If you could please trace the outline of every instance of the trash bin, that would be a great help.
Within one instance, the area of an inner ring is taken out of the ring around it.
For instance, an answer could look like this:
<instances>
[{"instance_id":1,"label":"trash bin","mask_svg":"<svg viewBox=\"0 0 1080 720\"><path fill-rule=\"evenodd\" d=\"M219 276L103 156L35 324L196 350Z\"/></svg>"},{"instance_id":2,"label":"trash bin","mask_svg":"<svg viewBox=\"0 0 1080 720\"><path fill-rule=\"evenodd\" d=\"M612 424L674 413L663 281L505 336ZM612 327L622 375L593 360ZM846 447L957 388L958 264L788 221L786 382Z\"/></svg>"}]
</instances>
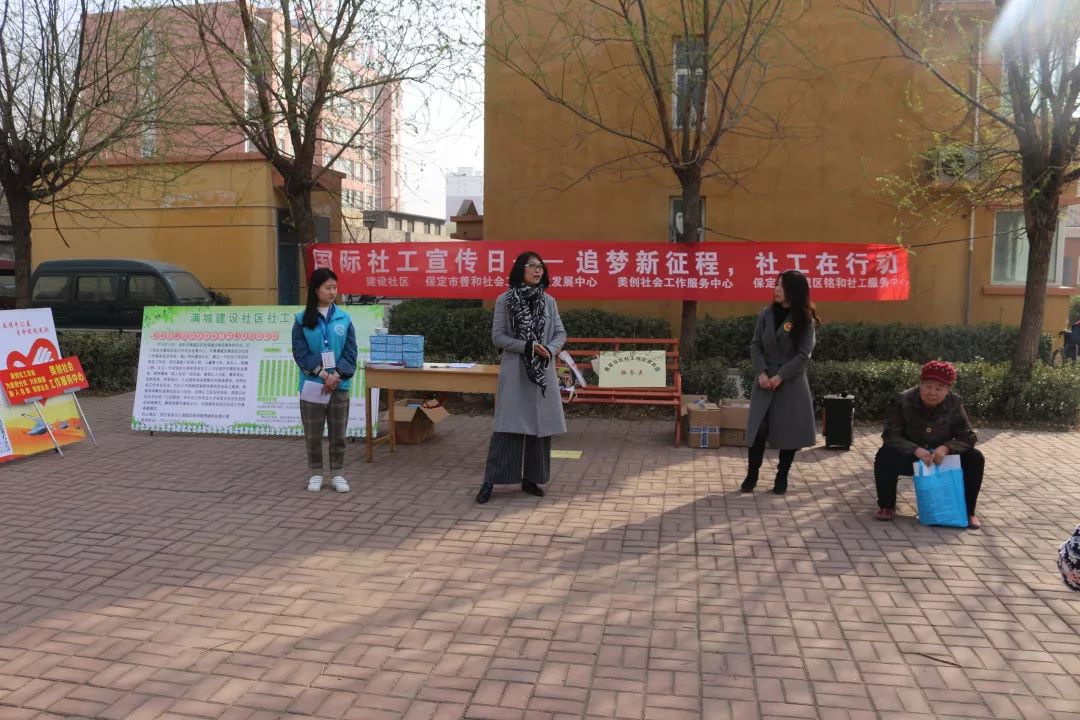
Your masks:
<instances>
[{"instance_id":1,"label":"trash bin","mask_svg":"<svg viewBox=\"0 0 1080 720\"><path fill-rule=\"evenodd\" d=\"M825 395L823 402L822 434L825 438L825 444L827 448L848 450L853 443L854 395Z\"/></svg>"}]
</instances>

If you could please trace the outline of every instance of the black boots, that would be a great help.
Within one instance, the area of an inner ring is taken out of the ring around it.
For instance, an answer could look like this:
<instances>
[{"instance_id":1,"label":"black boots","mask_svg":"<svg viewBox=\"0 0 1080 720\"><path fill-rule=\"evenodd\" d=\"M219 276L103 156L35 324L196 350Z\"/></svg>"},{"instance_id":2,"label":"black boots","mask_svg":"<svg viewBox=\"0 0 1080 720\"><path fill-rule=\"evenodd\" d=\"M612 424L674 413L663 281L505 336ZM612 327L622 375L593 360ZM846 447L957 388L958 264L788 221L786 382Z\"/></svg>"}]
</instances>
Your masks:
<instances>
[{"instance_id":1,"label":"black boots","mask_svg":"<svg viewBox=\"0 0 1080 720\"><path fill-rule=\"evenodd\" d=\"M760 448L756 444L750 448L749 453L747 474L740 487L740 491L744 493L753 492L758 481L759 472L764 456L764 442ZM796 450L781 450L779 454L779 461L777 473L772 491L776 495L784 495L788 490L788 475L795 456Z\"/></svg>"},{"instance_id":2,"label":"black boots","mask_svg":"<svg viewBox=\"0 0 1080 720\"><path fill-rule=\"evenodd\" d=\"M493 484L484 482L476 497L476 502L480 504L486 504L491 498L493 490ZM544 491L541 487L529 480L523 480L521 487L524 492L537 497L542 497L545 495Z\"/></svg>"},{"instance_id":3,"label":"black boots","mask_svg":"<svg viewBox=\"0 0 1080 720\"><path fill-rule=\"evenodd\" d=\"M521 487L524 492L539 497L543 497L545 493L541 487L529 480L523 480Z\"/></svg>"},{"instance_id":4,"label":"black boots","mask_svg":"<svg viewBox=\"0 0 1080 720\"><path fill-rule=\"evenodd\" d=\"M788 486L788 474L794 459L796 450L780 450L779 457L778 469L772 492L777 495L783 495L787 492Z\"/></svg>"},{"instance_id":5,"label":"black boots","mask_svg":"<svg viewBox=\"0 0 1080 720\"><path fill-rule=\"evenodd\" d=\"M482 486L476 497L476 502L480 504L485 504L490 500L493 489L493 484L485 482Z\"/></svg>"}]
</instances>

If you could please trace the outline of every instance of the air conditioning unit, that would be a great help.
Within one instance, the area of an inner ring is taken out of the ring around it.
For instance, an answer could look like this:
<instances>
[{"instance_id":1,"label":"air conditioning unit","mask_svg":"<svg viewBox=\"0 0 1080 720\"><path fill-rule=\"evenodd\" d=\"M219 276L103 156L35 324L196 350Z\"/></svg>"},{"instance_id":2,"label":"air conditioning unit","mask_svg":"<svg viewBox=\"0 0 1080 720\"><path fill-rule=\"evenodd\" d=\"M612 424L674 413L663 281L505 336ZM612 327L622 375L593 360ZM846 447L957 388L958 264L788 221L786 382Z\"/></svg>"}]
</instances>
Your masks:
<instances>
[{"instance_id":1,"label":"air conditioning unit","mask_svg":"<svg viewBox=\"0 0 1080 720\"><path fill-rule=\"evenodd\" d=\"M948 145L933 148L928 154L930 180L937 183L953 183L966 180L976 179L978 175L978 154L974 148L958 145Z\"/></svg>"}]
</instances>

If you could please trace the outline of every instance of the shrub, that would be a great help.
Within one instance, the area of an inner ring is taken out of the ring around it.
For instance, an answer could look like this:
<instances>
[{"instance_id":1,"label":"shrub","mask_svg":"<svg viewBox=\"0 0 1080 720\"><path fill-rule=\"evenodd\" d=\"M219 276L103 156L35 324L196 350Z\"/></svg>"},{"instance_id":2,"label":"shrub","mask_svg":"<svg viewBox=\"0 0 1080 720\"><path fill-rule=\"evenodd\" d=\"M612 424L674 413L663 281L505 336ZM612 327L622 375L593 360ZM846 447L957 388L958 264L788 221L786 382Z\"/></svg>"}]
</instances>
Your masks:
<instances>
[{"instance_id":1,"label":"shrub","mask_svg":"<svg viewBox=\"0 0 1080 720\"><path fill-rule=\"evenodd\" d=\"M1069 307L1069 325L1071 326L1079 321L1080 321L1080 295L1075 295L1070 298Z\"/></svg>"},{"instance_id":2,"label":"shrub","mask_svg":"<svg viewBox=\"0 0 1080 720\"><path fill-rule=\"evenodd\" d=\"M895 323L888 324L846 323L824 323L819 331L814 356L815 361L904 360L920 363L939 358L955 362L1005 362L1011 359L1019 331L1017 327L988 324L969 326L924 326ZM756 316L742 316L734 318L715 319L708 316L699 322L695 348L700 358L727 358L729 362L739 362L747 359ZM1039 356L1048 363L1052 349L1051 337L1044 334L1040 339Z\"/></svg>"},{"instance_id":3,"label":"shrub","mask_svg":"<svg viewBox=\"0 0 1080 720\"><path fill-rule=\"evenodd\" d=\"M707 395L709 399L714 401L724 398L738 398L741 394L738 381L729 375L729 369L726 362L721 359L709 359L696 362L683 370L682 375L684 394L697 395Z\"/></svg>"},{"instance_id":4,"label":"shrub","mask_svg":"<svg viewBox=\"0 0 1080 720\"><path fill-rule=\"evenodd\" d=\"M482 362L497 362L498 352L491 341L492 311L474 302L421 299L405 301L394 308L390 316L389 331L394 334L416 334L425 336L425 350L427 358L437 361L455 359ZM579 337L670 337L670 327L665 320L653 318L642 318L590 309L561 312L563 323L569 335Z\"/></svg>"},{"instance_id":5,"label":"shrub","mask_svg":"<svg viewBox=\"0 0 1080 720\"><path fill-rule=\"evenodd\" d=\"M662 318L640 317L606 312L594 309L572 309L561 313L563 324L569 336L576 337L610 338L614 337L627 338L672 338L670 324Z\"/></svg>"},{"instance_id":6,"label":"shrub","mask_svg":"<svg viewBox=\"0 0 1080 720\"><path fill-rule=\"evenodd\" d=\"M465 360L479 362L495 362L499 354L491 340L492 312L478 305L455 305L448 307L445 301L426 299L406 301L394 307L390 315L389 332L393 334L412 334L425 336L425 354L428 359L436 361L453 360Z\"/></svg>"},{"instance_id":7,"label":"shrub","mask_svg":"<svg viewBox=\"0 0 1080 720\"><path fill-rule=\"evenodd\" d=\"M212 288L208 288L207 291L213 305L218 306L228 306L232 305L232 297L225 293L216 291Z\"/></svg>"},{"instance_id":8,"label":"shrub","mask_svg":"<svg viewBox=\"0 0 1080 720\"><path fill-rule=\"evenodd\" d=\"M135 390L138 368L139 334L101 333L70 331L62 331L57 333L63 356L78 356L89 381L91 393L109 394L129 392Z\"/></svg>"},{"instance_id":9,"label":"shrub","mask_svg":"<svg viewBox=\"0 0 1080 720\"><path fill-rule=\"evenodd\" d=\"M1071 427L1080 422L1080 366L1052 367L1037 364L1030 379L1015 386L1008 376L1008 363L957 363L958 376L955 391L963 400L970 416L975 420L1046 424L1061 427ZM900 392L918 383L919 363L901 360L897 361L814 361L809 365L808 378L818 411L823 397L830 394L853 394L855 398L855 416L858 421L877 423L882 421L890 401ZM710 359L698 362L684 371L684 389L689 394L708 394L711 399L733 396L734 389L727 385L728 366L721 360ZM738 367L739 378L746 388L751 387L755 374L748 362Z\"/></svg>"},{"instance_id":10,"label":"shrub","mask_svg":"<svg viewBox=\"0 0 1080 720\"><path fill-rule=\"evenodd\" d=\"M749 356L749 349L753 336L756 316L744 316L728 318L715 318L707 316L698 322L695 346L695 356L700 359L715 358L725 358L730 364L745 361Z\"/></svg>"}]
</instances>

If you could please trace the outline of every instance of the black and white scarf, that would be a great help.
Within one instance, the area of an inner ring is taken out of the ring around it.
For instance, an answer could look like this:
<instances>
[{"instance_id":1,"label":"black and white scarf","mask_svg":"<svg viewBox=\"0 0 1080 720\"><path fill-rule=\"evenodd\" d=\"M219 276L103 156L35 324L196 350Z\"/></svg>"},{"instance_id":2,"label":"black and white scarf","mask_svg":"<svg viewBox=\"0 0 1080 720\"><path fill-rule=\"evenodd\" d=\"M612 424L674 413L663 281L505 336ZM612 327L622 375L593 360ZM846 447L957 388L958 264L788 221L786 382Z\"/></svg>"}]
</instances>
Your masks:
<instances>
[{"instance_id":1,"label":"black and white scarf","mask_svg":"<svg viewBox=\"0 0 1080 720\"><path fill-rule=\"evenodd\" d=\"M527 351L520 356L528 380L540 387L542 395L546 395L546 378L545 371L548 361L534 352L532 346L532 342L543 342L545 326L545 289L539 285L533 286L522 285L510 288L506 294L506 298L511 332L515 338L525 341Z\"/></svg>"}]
</instances>

